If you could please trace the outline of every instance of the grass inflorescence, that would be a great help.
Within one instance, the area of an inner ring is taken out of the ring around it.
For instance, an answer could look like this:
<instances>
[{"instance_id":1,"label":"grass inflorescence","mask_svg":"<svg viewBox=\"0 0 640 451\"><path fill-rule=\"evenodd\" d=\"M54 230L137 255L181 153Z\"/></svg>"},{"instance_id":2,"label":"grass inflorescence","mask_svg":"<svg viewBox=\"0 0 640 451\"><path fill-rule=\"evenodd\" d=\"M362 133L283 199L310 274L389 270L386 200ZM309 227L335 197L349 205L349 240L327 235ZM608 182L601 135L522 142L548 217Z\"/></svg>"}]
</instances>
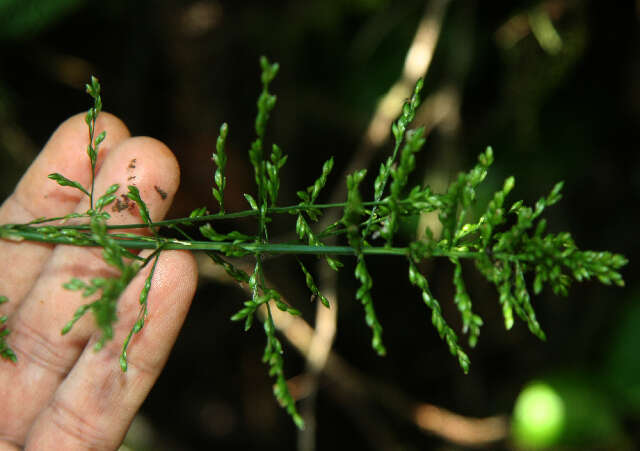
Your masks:
<instances>
[{"instance_id":1,"label":"grass inflorescence","mask_svg":"<svg viewBox=\"0 0 640 451\"><path fill-rule=\"evenodd\" d=\"M318 196L325 187L334 165L332 157L324 163L314 184L297 192L299 204L279 207L280 174L288 158L280 147L273 143L268 153L264 140L268 121L278 99L268 90L280 67L261 57L262 90L257 103L256 136L249 149L249 159L253 169L257 196L245 194L249 209L238 212L226 212L225 201L228 124L222 124L212 159L215 166L212 193L219 206L219 213L210 214L205 206L194 210L188 217L152 222L146 205L136 187L129 185L127 197L137 205L143 223L111 226L105 207L116 200L117 184L95 199L94 184L97 154L105 133L95 136L95 124L102 107L99 82L94 76L86 87L94 102L86 116L90 139L87 152L91 165L91 185L87 188L59 173L48 176L62 186L79 190L91 200L87 212L55 218L40 218L27 224L0 224L0 238L102 247L104 261L119 272L115 278L72 279L63 286L93 300L80 307L61 331L66 334L86 312L91 311L102 334L96 349L112 338L118 299L132 278L147 264L153 265L141 292L139 316L122 346L120 364L123 371L127 370L127 348L133 335L143 330L154 271L161 251L171 249L201 250L238 282L249 285L251 296L230 319L243 322L246 331L253 326L258 309L265 309L263 330L267 338L263 358L275 380L274 394L299 427L304 427L284 375L283 347L277 335L271 308L277 308L294 316L301 313L283 300L283 296L265 283L263 256L270 254L313 254L325 258L328 266L337 272L342 266L340 255L355 258L354 276L360 285L354 297L362 303L366 323L371 328L373 349L382 356L386 353L382 338L382 325L376 314L371 293L374 280L367 268L367 258L372 255L385 255L406 260L409 283L416 287L431 314L431 322L465 373L469 371L470 360L453 328L449 325L418 264L426 259L438 258L453 264L454 302L461 316L462 331L472 349L477 343L484 320L473 311L472 301L465 285L462 260L471 260L486 279L495 285L506 328L511 328L517 315L539 339L546 339L532 306L527 279L533 280L533 293L538 295L546 284L558 295L566 296L571 282L596 279L605 284L625 285L619 271L628 261L620 254L579 250L569 233L547 233L542 213L561 199L562 182L531 207L519 201L507 205L507 197L514 187L514 177L508 177L476 220L470 219L477 198L476 190L486 177L495 155L490 147L478 157L478 162L470 171L459 174L444 193L434 193L429 186L408 186L411 173L416 169L416 155L425 143L425 128L408 129L419 106L423 80L417 82L412 96L405 102L400 117L392 124L393 152L380 166L373 185L373 201L363 201L360 188L366 179L366 168L348 175L345 203L317 204ZM394 246L401 219L436 211L443 228L438 240L427 230L426 239L417 239L404 246ZM277 243L270 240L269 228L273 215L294 214L297 243ZM213 226L217 220L254 216L258 224L255 236L235 231L220 234ZM330 309L330 302L320 291L309 270L298 260L302 275L312 295ZM321 231L312 227L329 208L343 210L339 220ZM0 317L0 356L15 361L18 357L5 342L7 316ZM256 262L250 274L235 266L228 257L252 256ZM154 235L142 237L118 230L147 227ZM50 225L57 219L84 219L84 224ZM161 236L162 229L177 231L184 239L178 240ZM184 230L196 226L205 240L195 240ZM328 245L323 240L337 236L346 239L344 245ZM144 260L133 252L142 248L155 250ZM0 295L0 304L9 300Z\"/></svg>"}]
</instances>

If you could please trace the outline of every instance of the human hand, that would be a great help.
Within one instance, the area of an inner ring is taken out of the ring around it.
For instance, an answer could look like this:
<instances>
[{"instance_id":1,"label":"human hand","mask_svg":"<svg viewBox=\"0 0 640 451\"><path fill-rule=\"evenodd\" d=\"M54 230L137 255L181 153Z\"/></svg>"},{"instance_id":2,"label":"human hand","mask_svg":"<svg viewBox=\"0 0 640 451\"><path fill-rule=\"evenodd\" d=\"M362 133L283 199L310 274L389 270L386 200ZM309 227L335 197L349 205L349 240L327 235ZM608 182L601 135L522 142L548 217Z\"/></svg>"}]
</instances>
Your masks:
<instances>
[{"instance_id":1,"label":"human hand","mask_svg":"<svg viewBox=\"0 0 640 451\"><path fill-rule=\"evenodd\" d=\"M0 241L0 254L3 264L0 273L0 294L8 297L11 302L0 305L0 316L9 315L8 327L12 332L6 340L17 356L17 363L0 359L0 450L29 449L116 449L122 441L130 423L163 368L186 315L196 287L197 272L193 255L182 251L164 251L159 258L148 299L149 310L143 331L134 335L128 349L128 371L123 373L118 362L123 342L136 320L140 308L138 298L151 265L142 269L122 294L118 304L118 320L114 327L114 339L106 343L102 351L94 352L93 347L100 334L91 315L86 315L64 337L60 332L79 306L87 302L79 293L66 290L61 285L74 277L86 279L114 275L114 270L103 261L100 248L86 248L30 242ZM89 140L84 115L77 115L63 123L55 132L17 186L15 192L0 206L0 223L25 223L40 217L55 217L88 210L88 199L77 190L62 187L46 177L50 173L57 172L86 186L90 185L91 169L85 153ZM111 184L120 183L119 196L126 192L126 186L133 184L138 187L154 221L162 219L168 210L179 183L179 167L171 151L160 142L149 138L131 138L126 126L114 116L102 112L96 126L96 135L106 129L106 138L100 147L95 192L99 197ZM137 208L120 196L118 202L109 207L110 224L141 223ZM133 228L132 233L146 233Z\"/></svg>"}]
</instances>

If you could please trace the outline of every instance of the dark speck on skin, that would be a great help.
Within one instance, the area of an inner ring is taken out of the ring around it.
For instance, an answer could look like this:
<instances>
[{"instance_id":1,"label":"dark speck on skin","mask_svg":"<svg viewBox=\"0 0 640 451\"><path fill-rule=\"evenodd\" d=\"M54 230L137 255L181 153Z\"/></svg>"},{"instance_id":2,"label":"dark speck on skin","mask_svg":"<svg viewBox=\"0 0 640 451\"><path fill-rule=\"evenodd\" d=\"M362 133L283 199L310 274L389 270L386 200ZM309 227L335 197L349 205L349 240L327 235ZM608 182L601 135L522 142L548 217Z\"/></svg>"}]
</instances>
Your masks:
<instances>
[{"instance_id":1,"label":"dark speck on skin","mask_svg":"<svg viewBox=\"0 0 640 451\"><path fill-rule=\"evenodd\" d=\"M154 185L154 187L157 192L164 201L167 197L167 193L157 186Z\"/></svg>"},{"instance_id":2,"label":"dark speck on skin","mask_svg":"<svg viewBox=\"0 0 640 451\"><path fill-rule=\"evenodd\" d=\"M123 195L122 193L121 198L117 198L115 203L112 208L112 211L116 212L120 212L128 208L129 206L129 201L128 197L124 194Z\"/></svg>"},{"instance_id":3,"label":"dark speck on skin","mask_svg":"<svg viewBox=\"0 0 640 451\"><path fill-rule=\"evenodd\" d=\"M132 169L136 168L136 158L132 158L134 159L130 160L128 168Z\"/></svg>"}]
</instances>

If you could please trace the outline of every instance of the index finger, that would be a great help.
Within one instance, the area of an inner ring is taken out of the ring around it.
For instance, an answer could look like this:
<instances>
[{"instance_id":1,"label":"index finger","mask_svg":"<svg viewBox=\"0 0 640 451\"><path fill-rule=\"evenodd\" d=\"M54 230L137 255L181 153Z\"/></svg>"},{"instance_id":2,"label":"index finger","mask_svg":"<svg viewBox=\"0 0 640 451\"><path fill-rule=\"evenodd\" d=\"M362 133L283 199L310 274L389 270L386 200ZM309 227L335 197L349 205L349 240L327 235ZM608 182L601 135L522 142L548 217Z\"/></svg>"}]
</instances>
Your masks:
<instances>
[{"instance_id":1,"label":"index finger","mask_svg":"<svg viewBox=\"0 0 640 451\"><path fill-rule=\"evenodd\" d=\"M91 182L90 163L85 151L89 142L87 126L84 120L84 114L79 114L72 117L59 126L36 159L21 179L12 195L0 206L0 224L17 223L25 223L40 217L62 216L72 212L83 195L80 191L62 187L55 182L47 178L48 174L56 172L87 187ZM6 265L0 275L0 294L8 297L11 302L3 306L3 314L10 314L17 308L39 275L53 248L51 244L28 242L16 243L0 240L0 254L11 265ZM96 125L96 135L106 130L106 137L100 146L97 165L99 167L107 154L120 143L129 137L130 133L124 123L111 114L102 112L99 116Z\"/></svg>"}]
</instances>

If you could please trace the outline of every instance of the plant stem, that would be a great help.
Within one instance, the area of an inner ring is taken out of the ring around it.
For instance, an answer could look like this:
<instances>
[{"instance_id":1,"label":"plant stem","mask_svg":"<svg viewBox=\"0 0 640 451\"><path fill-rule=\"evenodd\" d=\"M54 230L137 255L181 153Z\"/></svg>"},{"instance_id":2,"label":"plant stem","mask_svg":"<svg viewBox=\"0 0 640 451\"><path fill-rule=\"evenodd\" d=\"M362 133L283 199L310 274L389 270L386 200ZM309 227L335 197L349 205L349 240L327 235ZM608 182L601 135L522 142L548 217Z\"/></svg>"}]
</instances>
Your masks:
<instances>
[{"instance_id":1,"label":"plant stem","mask_svg":"<svg viewBox=\"0 0 640 451\"><path fill-rule=\"evenodd\" d=\"M197 222L206 222L216 220L239 219L258 216L260 211L254 210L244 210L244 211L229 213L230 212L219 213L195 217L185 217L153 222L149 225L152 227L164 227L178 224L182 225ZM272 207L267 209L267 214L279 214L286 213L295 214L297 211L310 209L308 205L293 205L281 207ZM129 224L107 225L107 229L111 230L120 229L126 229L145 228L150 226L144 223L137 224ZM318 209L343 208L347 205L343 202L341 203L317 204L313 204L311 208ZM36 219L28 225L43 224L48 222L63 221L68 218L62 216L58 217ZM66 229L89 230L89 224L72 224L62 226ZM378 206L384 204L384 200L380 201L373 201L361 202L364 207ZM399 204L411 204L410 200L398 201Z\"/></svg>"},{"instance_id":2,"label":"plant stem","mask_svg":"<svg viewBox=\"0 0 640 451\"><path fill-rule=\"evenodd\" d=\"M161 239L163 250L222 251L232 246L249 254L301 254L330 255L357 255L357 250L349 246L316 246L300 244L274 243L243 243L200 241L185 241L169 239ZM74 237L62 236L52 237L44 235L36 231L11 229L12 239L45 242L55 244L61 244L92 247L96 245L88 234L86 242L80 243ZM406 256L410 253L407 247L364 246L360 249L361 253L367 255L387 255ZM159 246L157 240L151 238L145 239L135 239L121 238L116 241L127 249L155 249ZM449 250L434 249L430 256L438 257L477 258L482 251L457 250L456 248ZM111 236L117 239L117 234Z\"/></svg>"}]
</instances>

